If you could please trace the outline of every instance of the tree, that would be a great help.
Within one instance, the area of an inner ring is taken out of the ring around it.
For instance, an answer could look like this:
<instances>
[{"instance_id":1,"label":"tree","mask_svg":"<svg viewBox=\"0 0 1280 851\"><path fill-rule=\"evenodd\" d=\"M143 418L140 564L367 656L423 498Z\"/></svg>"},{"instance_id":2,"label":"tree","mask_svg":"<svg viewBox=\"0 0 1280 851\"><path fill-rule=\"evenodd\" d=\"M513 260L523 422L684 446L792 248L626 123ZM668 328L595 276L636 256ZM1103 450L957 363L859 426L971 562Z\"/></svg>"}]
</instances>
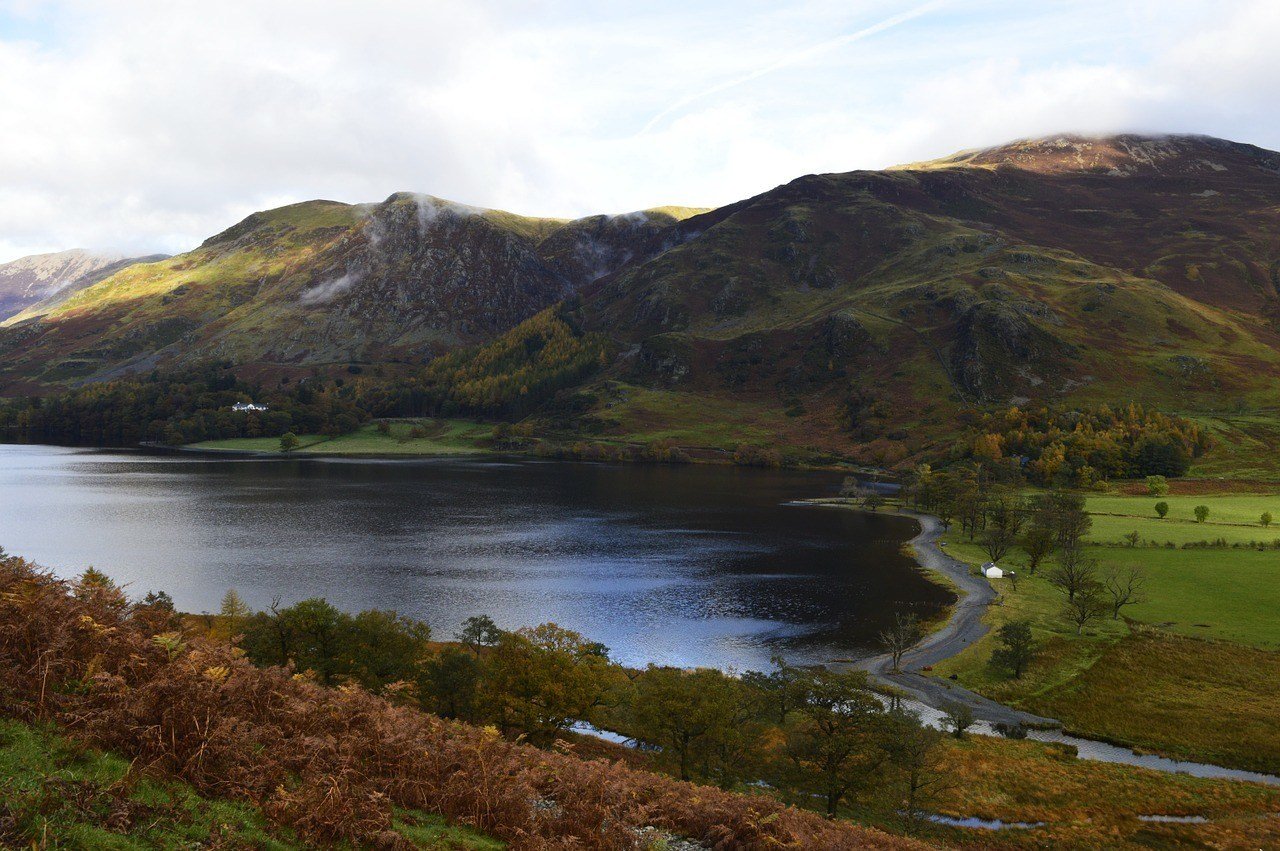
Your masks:
<instances>
[{"instance_id":1,"label":"tree","mask_svg":"<svg viewBox=\"0 0 1280 851\"><path fill-rule=\"evenodd\" d=\"M868 493L863 499L863 505L868 511L875 512L884 502L884 497L873 491Z\"/></svg>"},{"instance_id":2,"label":"tree","mask_svg":"<svg viewBox=\"0 0 1280 851\"><path fill-rule=\"evenodd\" d=\"M339 670L339 652L340 629L343 614L322 598L311 598L302 601L282 612L294 639L292 660L301 671L312 671L317 675L321 683L327 686L333 685Z\"/></svg>"},{"instance_id":3,"label":"tree","mask_svg":"<svg viewBox=\"0 0 1280 851\"><path fill-rule=\"evenodd\" d=\"M143 600L143 605L151 606L158 609L171 613L175 611L175 606L172 598L167 592L163 591L151 591L147 593ZM3 557L3 549L0 547L0 557Z\"/></svg>"},{"instance_id":4,"label":"tree","mask_svg":"<svg viewBox=\"0 0 1280 851\"><path fill-rule=\"evenodd\" d=\"M292 432L287 432L280 437L279 443L280 451L286 453L293 451L299 446L299 439L297 435Z\"/></svg>"},{"instance_id":5,"label":"tree","mask_svg":"<svg viewBox=\"0 0 1280 851\"><path fill-rule=\"evenodd\" d=\"M1063 547L1058 553L1055 566L1049 573L1048 581L1068 596L1068 601L1073 601L1078 594L1099 584L1096 577L1097 561L1086 554L1081 546Z\"/></svg>"},{"instance_id":6,"label":"tree","mask_svg":"<svg viewBox=\"0 0 1280 851\"><path fill-rule=\"evenodd\" d=\"M968 704L957 701L945 703L943 709L945 722L955 738L963 739L967 730L977 722L972 708Z\"/></svg>"},{"instance_id":7,"label":"tree","mask_svg":"<svg viewBox=\"0 0 1280 851\"><path fill-rule=\"evenodd\" d=\"M1270 526L1273 520L1272 514L1269 512L1263 511L1260 516L1260 525L1265 528Z\"/></svg>"},{"instance_id":8,"label":"tree","mask_svg":"<svg viewBox=\"0 0 1280 851\"><path fill-rule=\"evenodd\" d=\"M482 673L481 663L477 655L447 645L440 653L424 662L419 680L419 691L425 706L443 717L468 721L476 720L476 700Z\"/></svg>"},{"instance_id":9,"label":"tree","mask_svg":"<svg viewBox=\"0 0 1280 851\"><path fill-rule=\"evenodd\" d=\"M401 615L393 610L364 610L353 617L344 615L340 620L339 669L343 676L352 678L375 694L391 683L417 681L424 661L429 657L430 629L427 624Z\"/></svg>"},{"instance_id":10,"label":"tree","mask_svg":"<svg viewBox=\"0 0 1280 851\"><path fill-rule=\"evenodd\" d=\"M943 735L933 728L920 723L918 716L910 712L894 712L890 720L889 757L901 773L903 790L902 808L910 821L917 822L927 810L926 804L937 793L946 788L946 774L940 759L939 747Z\"/></svg>"},{"instance_id":11,"label":"tree","mask_svg":"<svg viewBox=\"0 0 1280 851\"><path fill-rule=\"evenodd\" d=\"M1082 495L1067 491L1055 491L1048 495L1046 509L1048 519L1055 532L1055 543L1060 548L1077 546L1091 528L1092 520L1090 516L1085 510L1085 499Z\"/></svg>"},{"instance_id":12,"label":"tree","mask_svg":"<svg viewBox=\"0 0 1280 851\"><path fill-rule=\"evenodd\" d=\"M921 632L918 619L913 613L900 613L895 613L893 625L880 633L880 642L891 657L891 673L900 673L902 659L905 653L920 640Z\"/></svg>"},{"instance_id":13,"label":"tree","mask_svg":"<svg viewBox=\"0 0 1280 851\"><path fill-rule=\"evenodd\" d=\"M1113 619L1119 619L1122 607L1143 603L1145 599L1141 592L1145 583L1145 575L1140 568L1133 566L1113 566L1107 570L1104 586L1110 597Z\"/></svg>"},{"instance_id":14,"label":"tree","mask_svg":"<svg viewBox=\"0 0 1280 851\"><path fill-rule=\"evenodd\" d=\"M461 631L455 634L455 638L476 653L483 647L490 647L496 645L503 634L494 621L487 615L479 615L467 618Z\"/></svg>"},{"instance_id":15,"label":"tree","mask_svg":"<svg viewBox=\"0 0 1280 851\"><path fill-rule=\"evenodd\" d=\"M1169 490L1168 479L1162 475L1148 475L1145 480L1149 495L1154 496L1163 496L1168 494Z\"/></svg>"},{"instance_id":16,"label":"tree","mask_svg":"<svg viewBox=\"0 0 1280 851\"><path fill-rule=\"evenodd\" d=\"M1007 669L1012 672L1014 678L1019 679L1036 654L1036 649L1029 620L1023 619L1009 622L1001 626L997 631L998 647L992 654L990 662L993 666Z\"/></svg>"},{"instance_id":17,"label":"tree","mask_svg":"<svg viewBox=\"0 0 1280 851\"><path fill-rule=\"evenodd\" d=\"M982 536L982 546L992 562L998 562L1006 554L1016 541L1025 519L1024 508L1017 499L1007 496L997 496L992 499L987 515L987 524Z\"/></svg>"},{"instance_id":18,"label":"tree","mask_svg":"<svg viewBox=\"0 0 1280 851\"><path fill-rule=\"evenodd\" d=\"M795 785L825 799L827 818L834 818L840 805L851 794L865 785L886 759L884 707L868 687L866 672L860 671L838 672L823 668L803 670L797 681L799 722L787 728L786 753L793 767Z\"/></svg>"},{"instance_id":19,"label":"tree","mask_svg":"<svg viewBox=\"0 0 1280 851\"><path fill-rule=\"evenodd\" d=\"M745 672L742 676L742 681L760 693L776 719L777 724L782 725L786 723L788 716L796 707L795 684L799 675L798 669L790 667L780 655L774 655L771 660L775 667L774 671L767 673L755 671Z\"/></svg>"},{"instance_id":20,"label":"tree","mask_svg":"<svg viewBox=\"0 0 1280 851\"><path fill-rule=\"evenodd\" d=\"M1160 519L1164 519L1168 513L1170 509L1169 503L1165 501L1157 502L1154 507L1155 512Z\"/></svg>"},{"instance_id":21,"label":"tree","mask_svg":"<svg viewBox=\"0 0 1280 851\"><path fill-rule=\"evenodd\" d=\"M673 668L650 665L635 681L635 698L630 701L632 729L641 740L660 745L662 758L670 761L682 780L690 780L696 765L704 777L713 776L723 782L733 779L747 736L747 728L755 710L755 695L751 687L716 670L704 669L688 672Z\"/></svg>"},{"instance_id":22,"label":"tree","mask_svg":"<svg viewBox=\"0 0 1280 851\"><path fill-rule=\"evenodd\" d=\"M1084 626L1088 623L1103 616L1108 611L1108 605L1097 586L1090 586L1076 592L1065 602L1064 613L1068 621L1075 625L1077 634L1082 633Z\"/></svg>"},{"instance_id":23,"label":"tree","mask_svg":"<svg viewBox=\"0 0 1280 851\"><path fill-rule=\"evenodd\" d=\"M487 659L487 676L482 680L480 698L490 717L508 729L527 736L535 743L545 744L578 720L589 721L598 709L617 704L630 682L622 668L609 663L607 647L587 640L577 633L549 623L511 633L503 633Z\"/></svg>"},{"instance_id":24,"label":"tree","mask_svg":"<svg viewBox=\"0 0 1280 851\"><path fill-rule=\"evenodd\" d=\"M1033 576L1039 564L1055 549L1055 535L1052 528L1037 521L1033 518L1021 540L1021 546L1028 558L1028 570Z\"/></svg>"},{"instance_id":25,"label":"tree","mask_svg":"<svg viewBox=\"0 0 1280 851\"><path fill-rule=\"evenodd\" d=\"M234 589L229 589L225 594L222 600L215 632L218 637L224 640L229 640L241 632L252 614L251 610Z\"/></svg>"},{"instance_id":26,"label":"tree","mask_svg":"<svg viewBox=\"0 0 1280 851\"><path fill-rule=\"evenodd\" d=\"M1210 513L1209 507L1205 505L1198 505L1193 509L1195 518L1197 523L1204 523Z\"/></svg>"},{"instance_id":27,"label":"tree","mask_svg":"<svg viewBox=\"0 0 1280 851\"><path fill-rule=\"evenodd\" d=\"M1122 536L1130 548L1136 547L1141 541L1141 536L1139 532L1135 530Z\"/></svg>"}]
</instances>

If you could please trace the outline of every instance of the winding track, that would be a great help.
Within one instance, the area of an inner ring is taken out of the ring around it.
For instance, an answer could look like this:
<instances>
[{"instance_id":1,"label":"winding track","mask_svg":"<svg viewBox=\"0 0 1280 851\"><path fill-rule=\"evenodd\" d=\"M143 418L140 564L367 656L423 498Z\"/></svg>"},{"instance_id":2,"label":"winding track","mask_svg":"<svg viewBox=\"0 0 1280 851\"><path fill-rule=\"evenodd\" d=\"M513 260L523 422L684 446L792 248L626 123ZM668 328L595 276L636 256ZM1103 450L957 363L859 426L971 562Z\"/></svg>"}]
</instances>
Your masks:
<instances>
[{"instance_id":1,"label":"winding track","mask_svg":"<svg viewBox=\"0 0 1280 851\"><path fill-rule=\"evenodd\" d=\"M981 616L998 595L984 577L973 575L968 566L945 553L936 543L944 530L942 523L935 517L900 508L898 514L912 518L920 525L920 531L909 543L922 567L946 576L957 588L959 597L946 624L927 635L903 656L901 673L891 673L892 659L886 654L852 663L847 667L864 669L878 682L897 688L930 707L941 710L949 704L959 703L969 706L977 719L996 725L1061 728L1061 722L1008 707L971 691L953 682L925 675L921 670L958 654L989 631Z\"/></svg>"}]
</instances>

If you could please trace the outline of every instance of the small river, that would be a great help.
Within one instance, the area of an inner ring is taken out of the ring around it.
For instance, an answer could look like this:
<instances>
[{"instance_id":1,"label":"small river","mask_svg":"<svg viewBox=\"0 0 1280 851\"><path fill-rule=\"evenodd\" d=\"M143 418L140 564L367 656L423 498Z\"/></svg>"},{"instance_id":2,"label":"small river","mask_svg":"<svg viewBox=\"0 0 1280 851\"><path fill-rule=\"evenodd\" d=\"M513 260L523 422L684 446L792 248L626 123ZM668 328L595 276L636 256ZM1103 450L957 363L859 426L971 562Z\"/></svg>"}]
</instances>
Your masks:
<instances>
[{"instance_id":1,"label":"small river","mask_svg":"<svg viewBox=\"0 0 1280 851\"><path fill-rule=\"evenodd\" d=\"M165 589L184 611L215 611L229 587L257 609L319 595L343 609L390 608L427 622L446 638L470 615L488 614L506 629L553 621L605 643L619 662L764 670L775 652L801 663L865 656L897 610L931 614L954 597L926 580L900 548L916 529L910 520L783 504L790 500L836 493L839 475L707 466L614 465L490 459L371 460L255 459L0 444L0 546L70 577L92 564L124 584L134 596Z\"/></svg>"}]
</instances>

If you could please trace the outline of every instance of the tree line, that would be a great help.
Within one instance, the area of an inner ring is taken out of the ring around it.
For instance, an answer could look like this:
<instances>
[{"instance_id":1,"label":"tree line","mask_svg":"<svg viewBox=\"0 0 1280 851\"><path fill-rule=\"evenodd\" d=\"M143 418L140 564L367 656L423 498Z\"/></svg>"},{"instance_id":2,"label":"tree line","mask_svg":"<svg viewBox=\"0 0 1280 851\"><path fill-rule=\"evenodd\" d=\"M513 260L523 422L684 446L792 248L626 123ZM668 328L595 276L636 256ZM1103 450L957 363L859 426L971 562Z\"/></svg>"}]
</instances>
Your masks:
<instances>
[{"instance_id":1,"label":"tree line","mask_svg":"<svg viewBox=\"0 0 1280 851\"><path fill-rule=\"evenodd\" d=\"M652 665L637 671L611 661L607 647L552 623L507 632L485 616L470 617L449 642L435 642L427 625L386 610L348 614L317 598L253 613L234 592L228 592L219 614L196 618L212 636L236 643L259 666L287 666L325 686L352 684L449 719L497 728L510 738L548 747L584 722L634 738L654 765L677 777L732 789L763 785L787 800L811 808L817 800L828 816L888 801L891 809L917 815L946 783L939 766L942 734L870 686L865 672L791 666L778 657L772 670L734 676L710 669L685 670ZM148 604L172 607L167 598L152 598Z\"/></svg>"},{"instance_id":2,"label":"tree line","mask_svg":"<svg viewBox=\"0 0 1280 851\"><path fill-rule=\"evenodd\" d=\"M342 434L355 430L369 415L357 404L353 388L341 381L303 380L269 388L237 378L228 364L210 364L199 369L91 384L48 396L16 399L0 404L0 435L10 439L70 445L131 446L144 441L176 445L207 440L246 437L277 437L288 432ZM251 402L268 407L267 411L233 411L232 406L239 402Z\"/></svg>"},{"instance_id":3,"label":"tree line","mask_svg":"<svg viewBox=\"0 0 1280 851\"><path fill-rule=\"evenodd\" d=\"M1037 485L1087 488L1109 479L1185 475L1192 461L1213 445L1208 431L1188 420L1131 403L1125 407L1097 406L1067 410L1045 406L1030 408L1011 407L1002 411L984 413L972 418L962 449L965 456L985 464L1018 470Z\"/></svg>"}]
</instances>

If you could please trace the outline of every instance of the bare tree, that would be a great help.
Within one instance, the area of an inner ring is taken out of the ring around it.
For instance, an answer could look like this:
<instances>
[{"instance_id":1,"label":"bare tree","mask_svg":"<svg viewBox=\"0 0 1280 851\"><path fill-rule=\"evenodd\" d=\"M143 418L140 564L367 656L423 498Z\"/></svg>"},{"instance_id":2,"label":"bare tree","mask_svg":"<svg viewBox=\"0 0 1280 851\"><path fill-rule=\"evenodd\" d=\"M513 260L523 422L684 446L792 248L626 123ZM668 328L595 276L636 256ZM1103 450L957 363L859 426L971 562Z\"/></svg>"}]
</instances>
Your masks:
<instances>
[{"instance_id":1,"label":"bare tree","mask_svg":"<svg viewBox=\"0 0 1280 851\"><path fill-rule=\"evenodd\" d=\"M1038 518L1032 520L1022 538L1020 544L1028 558L1028 569L1033 575L1041 562L1052 553L1055 547L1055 534L1053 529L1042 522Z\"/></svg>"},{"instance_id":2,"label":"bare tree","mask_svg":"<svg viewBox=\"0 0 1280 851\"><path fill-rule=\"evenodd\" d=\"M1066 602L1064 613L1067 619L1076 626L1077 634L1082 633L1084 626L1088 623L1102 617L1108 609L1108 604L1103 598L1100 588L1095 585L1078 591Z\"/></svg>"},{"instance_id":3,"label":"bare tree","mask_svg":"<svg viewBox=\"0 0 1280 851\"><path fill-rule=\"evenodd\" d=\"M1048 575L1048 581L1067 595L1068 602L1072 602L1078 594L1089 588L1098 586L1097 573L1097 561L1085 553L1081 546L1063 546L1058 552L1056 565Z\"/></svg>"},{"instance_id":4,"label":"bare tree","mask_svg":"<svg viewBox=\"0 0 1280 851\"><path fill-rule=\"evenodd\" d=\"M1142 593L1146 579L1145 573L1139 567L1128 565L1124 566L1113 566L1108 569L1104 581L1104 587L1110 596L1113 619L1119 619L1123 607L1142 603L1146 601L1145 595Z\"/></svg>"},{"instance_id":5,"label":"bare tree","mask_svg":"<svg viewBox=\"0 0 1280 851\"><path fill-rule=\"evenodd\" d=\"M903 655L918 641L921 635L921 630L916 615L909 613L897 613L892 626L880 633L880 641L890 656L892 661L891 673L900 673Z\"/></svg>"},{"instance_id":6,"label":"bare tree","mask_svg":"<svg viewBox=\"0 0 1280 851\"><path fill-rule=\"evenodd\" d=\"M1017 540L1025 519L1024 509L1020 501L1015 498L1001 494L992 498L987 514L987 524L982 536L982 546L992 562L998 562L1012 547Z\"/></svg>"},{"instance_id":7,"label":"bare tree","mask_svg":"<svg viewBox=\"0 0 1280 851\"><path fill-rule=\"evenodd\" d=\"M953 736L958 739L963 739L967 730L976 723L976 718L970 705L956 701L947 703L943 707L945 724L951 731Z\"/></svg>"}]
</instances>

